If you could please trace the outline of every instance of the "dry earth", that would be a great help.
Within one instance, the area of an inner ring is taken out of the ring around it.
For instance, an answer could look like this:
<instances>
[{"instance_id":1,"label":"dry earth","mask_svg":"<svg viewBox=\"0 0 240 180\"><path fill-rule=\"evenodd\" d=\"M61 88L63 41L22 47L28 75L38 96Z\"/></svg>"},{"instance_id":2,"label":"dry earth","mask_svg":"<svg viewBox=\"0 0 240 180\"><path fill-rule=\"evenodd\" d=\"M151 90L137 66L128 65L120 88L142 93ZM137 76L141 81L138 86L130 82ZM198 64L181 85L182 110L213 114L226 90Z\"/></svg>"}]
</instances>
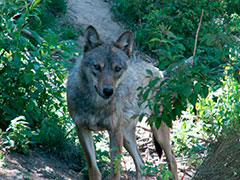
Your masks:
<instances>
[{"instance_id":1,"label":"dry earth","mask_svg":"<svg viewBox=\"0 0 240 180\"><path fill-rule=\"evenodd\" d=\"M40 149L36 149L32 151L31 150L30 154L26 155L13 152L9 154L4 153L4 162L8 166L4 167L1 167L1 161L0 164L0 180L47 180L51 179L60 180L72 180L77 179L78 175L78 172L74 171L72 167L63 160L61 160L48 153L47 152Z\"/></svg>"},{"instance_id":2,"label":"dry earth","mask_svg":"<svg viewBox=\"0 0 240 180\"><path fill-rule=\"evenodd\" d=\"M68 8L67 11L68 14L72 20L73 24L77 25L81 25L84 29L85 28L90 25L92 25L97 29L103 40L112 41L116 40L119 36L124 30L123 25L113 20L113 16L111 12L110 4L106 1L102 0L68 0L67 3Z\"/></svg>"}]
</instances>

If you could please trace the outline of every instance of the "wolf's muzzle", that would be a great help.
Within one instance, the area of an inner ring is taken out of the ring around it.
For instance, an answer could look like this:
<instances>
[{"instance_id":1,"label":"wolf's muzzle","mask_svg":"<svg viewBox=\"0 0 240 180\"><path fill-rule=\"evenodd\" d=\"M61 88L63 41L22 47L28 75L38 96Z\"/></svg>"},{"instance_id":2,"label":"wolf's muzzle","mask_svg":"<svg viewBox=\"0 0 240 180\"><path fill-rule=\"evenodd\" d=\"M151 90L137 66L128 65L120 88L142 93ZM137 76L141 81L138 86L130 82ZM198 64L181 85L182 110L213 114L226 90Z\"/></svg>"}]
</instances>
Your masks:
<instances>
[{"instance_id":1,"label":"wolf's muzzle","mask_svg":"<svg viewBox=\"0 0 240 180\"><path fill-rule=\"evenodd\" d=\"M114 89L112 88L104 88L103 91L99 91L97 87L95 86L94 86L96 91L101 97L105 99L109 99L113 94L114 93Z\"/></svg>"},{"instance_id":2,"label":"wolf's muzzle","mask_svg":"<svg viewBox=\"0 0 240 180\"><path fill-rule=\"evenodd\" d=\"M103 93L108 99L111 95L112 97L113 92L114 92L113 88L105 88L103 89Z\"/></svg>"}]
</instances>

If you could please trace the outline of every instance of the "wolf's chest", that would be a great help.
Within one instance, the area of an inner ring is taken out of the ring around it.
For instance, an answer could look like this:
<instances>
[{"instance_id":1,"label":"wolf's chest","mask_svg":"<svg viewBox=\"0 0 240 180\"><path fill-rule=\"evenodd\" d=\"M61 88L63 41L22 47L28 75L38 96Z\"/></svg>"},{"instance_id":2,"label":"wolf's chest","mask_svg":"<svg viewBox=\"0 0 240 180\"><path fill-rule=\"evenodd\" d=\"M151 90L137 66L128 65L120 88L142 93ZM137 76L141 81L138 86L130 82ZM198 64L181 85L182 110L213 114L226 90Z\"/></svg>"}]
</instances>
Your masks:
<instances>
[{"instance_id":1,"label":"wolf's chest","mask_svg":"<svg viewBox=\"0 0 240 180\"><path fill-rule=\"evenodd\" d=\"M76 122L78 125L83 126L88 129L91 130L95 131L104 130L111 130L118 122L121 119L118 114L117 116L118 113L110 108L97 109L95 108L88 111L82 112L78 122Z\"/></svg>"}]
</instances>

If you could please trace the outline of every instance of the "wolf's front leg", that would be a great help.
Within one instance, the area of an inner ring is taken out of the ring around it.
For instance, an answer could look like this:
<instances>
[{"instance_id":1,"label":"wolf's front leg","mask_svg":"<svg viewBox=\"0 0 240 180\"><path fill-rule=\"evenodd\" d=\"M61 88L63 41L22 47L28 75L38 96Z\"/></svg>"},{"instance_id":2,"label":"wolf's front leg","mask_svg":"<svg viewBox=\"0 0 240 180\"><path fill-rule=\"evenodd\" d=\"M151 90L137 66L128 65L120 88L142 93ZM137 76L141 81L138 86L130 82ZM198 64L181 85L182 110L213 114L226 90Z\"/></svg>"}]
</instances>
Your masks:
<instances>
[{"instance_id":1,"label":"wolf's front leg","mask_svg":"<svg viewBox=\"0 0 240 180\"><path fill-rule=\"evenodd\" d=\"M141 157L137 147L135 131L135 123L133 123L123 129L123 140L124 146L129 153L132 157L134 161L136 169L136 180L143 180L142 173L143 173L142 168L144 165L144 163Z\"/></svg>"},{"instance_id":2,"label":"wolf's front leg","mask_svg":"<svg viewBox=\"0 0 240 180\"><path fill-rule=\"evenodd\" d=\"M120 178L120 173L121 157L123 142L123 136L122 131L118 129L113 129L115 130L107 131L109 132L110 140L110 147L111 165L111 180L119 180Z\"/></svg>"},{"instance_id":3,"label":"wolf's front leg","mask_svg":"<svg viewBox=\"0 0 240 180\"><path fill-rule=\"evenodd\" d=\"M87 130L83 128L77 127L77 131L78 137L82 147L85 159L87 163L88 168L89 178L91 180L101 180L101 174L97 166L96 161L95 150L92 137L91 131Z\"/></svg>"}]
</instances>

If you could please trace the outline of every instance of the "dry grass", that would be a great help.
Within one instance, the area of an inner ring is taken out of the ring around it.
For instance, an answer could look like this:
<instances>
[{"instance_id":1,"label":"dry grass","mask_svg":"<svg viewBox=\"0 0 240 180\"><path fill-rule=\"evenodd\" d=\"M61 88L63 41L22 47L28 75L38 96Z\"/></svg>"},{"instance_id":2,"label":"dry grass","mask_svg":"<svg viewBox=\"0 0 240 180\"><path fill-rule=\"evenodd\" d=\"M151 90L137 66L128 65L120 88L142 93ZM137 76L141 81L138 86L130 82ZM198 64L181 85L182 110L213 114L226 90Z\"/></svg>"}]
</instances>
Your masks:
<instances>
[{"instance_id":1,"label":"dry grass","mask_svg":"<svg viewBox=\"0 0 240 180\"><path fill-rule=\"evenodd\" d=\"M219 138L218 141L211 146L210 149L209 153L206 159L203 163L198 169L193 179L198 180L220 180L218 179L225 180L239 180L240 178L240 132L236 130L236 131L231 132L227 135L229 136Z\"/></svg>"}]
</instances>

